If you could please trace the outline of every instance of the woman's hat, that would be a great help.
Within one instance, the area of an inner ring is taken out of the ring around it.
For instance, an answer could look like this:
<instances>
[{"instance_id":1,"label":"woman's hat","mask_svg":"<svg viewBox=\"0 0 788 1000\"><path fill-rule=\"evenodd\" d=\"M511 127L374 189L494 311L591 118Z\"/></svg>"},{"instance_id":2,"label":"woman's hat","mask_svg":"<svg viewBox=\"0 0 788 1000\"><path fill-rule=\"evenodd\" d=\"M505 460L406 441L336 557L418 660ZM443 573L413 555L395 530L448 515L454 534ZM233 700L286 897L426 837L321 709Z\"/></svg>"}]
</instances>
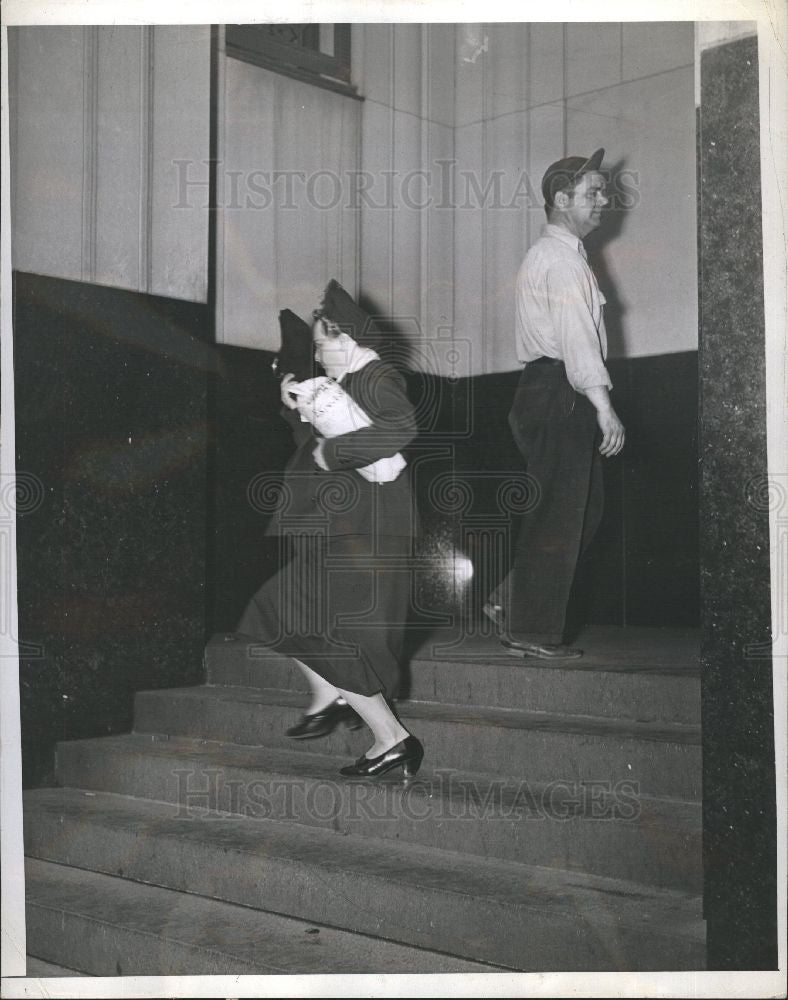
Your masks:
<instances>
[{"instance_id":1,"label":"woman's hat","mask_svg":"<svg viewBox=\"0 0 788 1000\"><path fill-rule=\"evenodd\" d=\"M325 289L321 308L318 312L360 344L370 346L380 339L382 333L372 317L362 309L336 279L331 279Z\"/></svg>"},{"instance_id":2,"label":"woman's hat","mask_svg":"<svg viewBox=\"0 0 788 1000\"><path fill-rule=\"evenodd\" d=\"M315 352L311 327L296 314L288 309L284 309L279 314L281 345L278 355L274 362L274 369L279 377L292 373L298 382L314 377L319 370L314 358Z\"/></svg>"}]
</instances>

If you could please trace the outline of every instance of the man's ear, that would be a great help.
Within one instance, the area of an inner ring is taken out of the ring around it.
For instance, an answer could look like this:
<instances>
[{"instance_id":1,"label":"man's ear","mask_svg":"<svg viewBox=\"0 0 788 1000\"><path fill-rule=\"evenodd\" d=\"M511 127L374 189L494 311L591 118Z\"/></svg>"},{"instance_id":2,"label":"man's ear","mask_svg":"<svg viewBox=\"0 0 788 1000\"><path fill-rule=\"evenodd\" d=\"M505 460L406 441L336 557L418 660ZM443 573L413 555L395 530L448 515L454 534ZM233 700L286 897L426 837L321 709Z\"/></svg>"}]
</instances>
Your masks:
<instances>
[{"instance_id":1,"label":"man's ear","mask_svg":"<svg viewBox=\"0 0 788 1000\"><path fill-rule=\"evenodd\" d=\"M565 210L570 205L571 199L569 193L565 190L561 190L554 195L554 204L557 209Z\"/></svg>"}]
</instances>

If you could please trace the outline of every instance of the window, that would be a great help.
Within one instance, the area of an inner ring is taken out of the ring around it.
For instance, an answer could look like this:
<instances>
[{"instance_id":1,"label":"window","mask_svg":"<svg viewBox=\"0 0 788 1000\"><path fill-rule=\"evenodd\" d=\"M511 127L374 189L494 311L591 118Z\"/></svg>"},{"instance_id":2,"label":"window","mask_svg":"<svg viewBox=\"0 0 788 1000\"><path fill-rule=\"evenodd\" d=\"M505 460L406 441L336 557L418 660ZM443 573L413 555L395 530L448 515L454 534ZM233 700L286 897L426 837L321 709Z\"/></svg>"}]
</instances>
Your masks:
<instances>
[{"instance_id":1,"label":"window","mask_svg":"<svg viewBox=\"0 0 788 1000\"><path fill-rule=\"evenodd\" d=\"M256 24L252 25L227 25L225 31L227 55L304 81L360 99L351 80L351 24Z\"/></svg>"}]
</instances>

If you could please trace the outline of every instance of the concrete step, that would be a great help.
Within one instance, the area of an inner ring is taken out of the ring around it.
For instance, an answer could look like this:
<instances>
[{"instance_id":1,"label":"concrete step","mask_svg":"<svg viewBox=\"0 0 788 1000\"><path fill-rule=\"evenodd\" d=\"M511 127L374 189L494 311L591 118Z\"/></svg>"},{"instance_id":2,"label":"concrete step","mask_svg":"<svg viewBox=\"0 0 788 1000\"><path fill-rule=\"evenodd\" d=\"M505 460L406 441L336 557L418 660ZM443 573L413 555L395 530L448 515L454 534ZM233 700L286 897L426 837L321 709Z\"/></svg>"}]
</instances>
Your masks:
<instances>
[{"instance_id":1,"label":"concrete step","mask_svg":"<svg viewBox=\"0 0 788 1000\"><path fill-rule=\"evenodd\" d=\"M397 706L405 723L425 745L431 768L466 770L542 783L557 781L626 782L641 795L700 801L701 768L699 727L598 718L417 702L402 702ZM305 698L298 693L260 689L204 686L137 693L135 705L135 731L202 738L229 743L275 747L293 746L284 731L301 717ZM343 728L323 740L299 742L304 751L358 757L370 746L370 735L365 728L353 733Z\"/></svg>"},{"instance_id":2,"label":"concrete step","mask_svg":"<svg viewBox=\"0 0 788 1000\"><path fill-rule=\"evenodd\" d=\"M669 722L696 725L700 722L699 644L697 629L594 628L581 637L586 653L580 660L551 662L513 656L503 650L492 634L461 635L437 631L420 644L404 674L402 697L414 700L609 717L650 722ZM209 684L306 691L305 680L291 658L235 638L217 635L205 646L206 675Z\"/></svg>"},{"instance_id":3,"label":"concrete step","mask_svg":"<svg viewBox=\"0 0 788 1000\"><path fill-rule=\"evenodd\" d=\"M265 819L179 817L177 806L70 789L38 789L25 794L25 837L28 856L209 897L523 971L702 969L705 937L698 897L620 881L351 836Z\"/></svg>"},{"instance_id":4,"label":"concrete step","mask_svg":"<svg viewBox=\"0 0 788 1000\"><path fill-rule=\"evenodd\" d=\"M250 908L125 879L33 859L26 860L27 924L29 947L48 961L69 961L95 976L248 974L435 973L491 972L490 966Z\"/></svg>"},{"instance_id":5,"label":"concrete step","mask_svg":"<svg viewBox=\"0 0 788 1000\"><path fill-rule=\"evenodd\" d=\"M700 893L702 888L700 803L626 796L607 788L563 785L542 785L458 772L422 770L415 780L347 781L338 775L338 759L293 748L279 749L242 746L177 737L159 741L141 733L59 743L57 751L58 781L66 786L151 799L182 805L185 816L193 809L279 819L365 837L374 837L543 866L552 866Z\"/></svg>"},{"instance_id":6,"label":"concrete step","mask_svg":"<svg viewBox=\"0 0 788 1000\"><path fill-rule=\"evenodd\" d=\"M29 954L26 957L26 978L52 978L77 977L87 975L85 973L57 965L41 960Z\"/></svg>"}]
</instances>

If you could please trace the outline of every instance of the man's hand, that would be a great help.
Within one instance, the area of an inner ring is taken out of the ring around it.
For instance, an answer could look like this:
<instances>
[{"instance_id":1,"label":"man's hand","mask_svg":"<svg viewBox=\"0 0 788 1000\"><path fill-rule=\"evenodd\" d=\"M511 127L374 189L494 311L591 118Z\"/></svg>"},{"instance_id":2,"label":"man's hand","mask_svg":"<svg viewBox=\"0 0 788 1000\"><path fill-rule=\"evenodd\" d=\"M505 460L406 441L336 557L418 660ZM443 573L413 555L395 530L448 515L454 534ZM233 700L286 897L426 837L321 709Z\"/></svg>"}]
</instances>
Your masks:
<instances>
[{"instance_id":1,"label":"man's hand","mask_svg":"<svg viewBox=\"0 0 788 1000\"><path fill-rule=\"evenodd\" d=\"M623 449L625 438L625 432L624 427L611 405L607 386L596 386L585 389L586 394L597 410L597 421L603 437L599 450L604 457L611 457L618 454Z\"/></svg>"},{"instance_id":2,"label":"man's hand","mask_svg":"<svg viewBox=\"0 0 788 1000\"><path fill-rule=\"evenodd\" d=\"M292 373L286 375L282 378L280 390L282 402L288 409L295 410L297 407L297 403L290 393L290 386L295 383L295 377Z\"/></svg>"},{"instance_id":3,"label":"man's hand","mask_svg":"<svg viewBox=\"0 0 788 1000\"><path fill-rule=\"evenodd\" d=\"M625 438L624 426L611 406L608 410L597 410L597 421L603 435L602 441L599 450L603 456L610 457L618 454L623 449Z\"/></svg>"}]
</instances>

